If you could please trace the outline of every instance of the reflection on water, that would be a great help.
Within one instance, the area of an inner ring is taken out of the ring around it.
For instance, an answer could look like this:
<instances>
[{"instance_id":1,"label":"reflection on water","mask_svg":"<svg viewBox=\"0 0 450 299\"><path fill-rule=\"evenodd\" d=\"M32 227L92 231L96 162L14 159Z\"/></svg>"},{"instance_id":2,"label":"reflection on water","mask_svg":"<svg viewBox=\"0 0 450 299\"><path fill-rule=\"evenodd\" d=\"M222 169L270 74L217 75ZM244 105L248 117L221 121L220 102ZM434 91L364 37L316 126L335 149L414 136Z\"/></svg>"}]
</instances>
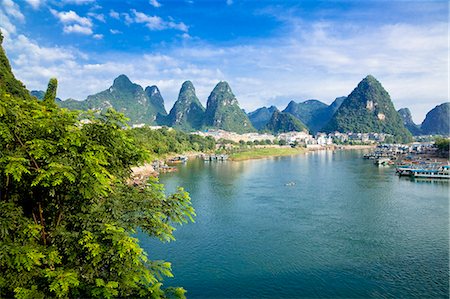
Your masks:
<instances>
[{"instance_id":1,"label":"reflection on water","mask_svg":"<svg viewBox=\"0 0 450 299\"><path fill-rule=\"evenodd\" d=\"M190 193L197 215L196 222L178 228L175 234L176 242L161 244L140 234L141 243L152 259L165 259L171 261L175 278L166 280L165 285L180 285L188 289L188 298L293 298L306 297L323 298L346 297L360 298L375 297L448 297L449 284L448 267L448 200L449 184L437 181L414 181L397 177L392 168L378 168L370 161L361 159L361 151L327 151L295 156L240 162L205 163L201 160L191 161L177 172L163 175L160 180L170 191L181 185Z\"/></svg>"}]
</instances>

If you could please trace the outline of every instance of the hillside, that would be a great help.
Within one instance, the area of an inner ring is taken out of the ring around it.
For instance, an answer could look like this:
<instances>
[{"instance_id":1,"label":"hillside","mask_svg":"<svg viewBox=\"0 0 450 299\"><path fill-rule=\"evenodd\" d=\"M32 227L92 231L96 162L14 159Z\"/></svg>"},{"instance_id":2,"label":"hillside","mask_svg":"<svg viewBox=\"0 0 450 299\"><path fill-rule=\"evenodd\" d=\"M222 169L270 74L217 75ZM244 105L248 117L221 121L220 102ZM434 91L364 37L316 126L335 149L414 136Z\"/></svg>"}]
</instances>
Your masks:
<instances>
[{"instance_id":1,"label":"hillside","mask_svg":"<svg viewBox=\"0 0 450 299\"><path fill-rule=\"evenodd\" d=\"M266 124L270 121L271 118L273 113L278 110L275 106L270 106L269 108L265 107L258 108L258 109L254 111L247 114L253 126L258 130L260 130L264 128Z\"/></svg>"},{"instance_id":2,"label":"hillside","mask_svg":"<svg viewBox=\"0 0 450 299\"><path fill-rule=\"evenodd\" d=\"M132 83L126 75L119 75L114 81L111 87L101 92L88 96L86 100L82 101L70 100L59 102L59 106L71 109L87 110L89 109L101 111L111 107L118 111L124 113L130 119L129 123L132 124L144 123L149 124L156 124L158 114L163 115L167 114L164 108L164 102L156 86L148 87L144 90L140 85Z\"/></svg>"},{"instance_id":3,"label":"hillside","mask_svg":"<svg viewBox=\"0 0 450 299\"><path fill-rule=\"evenodd\" d=\"M273 133L273 134L277 134L287 132L295 131L299 132L304 131L308 131L307 127L299 120L291 114L284 112L280 112L277 110L273 113L271 118L264 128L264 129Z\"/></svg>"},{"instance_id":4,"label":"hillside","mask_svg":"<svg viewBox=\"0 0 450 299\"><path fill-rule=\"evenodd\" d=\"M367 75L343 102L330 121L323 130L329 132L335 131L346 132L367 133L372 132L392 134L397 140L405 142L410 141L412 137L410 132L406 129L400 116L394 107L389 95L380 83L372 75Z\"/></svg>"},{"instance_id":5,"label":"hillside","mask_svg":"<svg viewBox=\"0 0 450 299\"><path fill-rule=\"evenodd\" d=\"M330 106L320 101L316 100L309 100L302 102L298 103L291 101L283 111L289 113L293 115L301 121L313 132L318 132L328 123L343 101L346 97L338 97Z\"/></svg>"},{"instance_id":6,"label":"hillside","mask_svg":"<svg viewBox=\"0 0 450 299\"><path fill-rule=\"evenodd\" d=\"M232 131L238 133L244 133L256 131L245 112L239 107L239 104L236 98L227 82L221 80L215 87L208 98L205 114L204 125L208 128L216 128L228 131Z\"/></svg>"},{"instance_id":7,"label":"hillside","mask_svg":"<svg viewBox=\"0 0 450 299\"><path fill-rule=\"evenodd\" d=\"M167 117L159 119L159 124L165 125L177 128L186 131L190 131L197 130L201 128L203 124L205 109L200 102L196 95L195 88L191 81L185 81L182 85L179 94L178 98Z\"/></svg>"},{"instance_id":8,"label":"hillside","mask_svg":"<svg viewBox=\"0 0 450 299\"><path fill-rule=\"evenodd\" d=\"M421 131L420 127L413 122L411 113L409 109L407 108L402 108L398 110L398 112L401 117L403 121L404 126L410 131L412 135L416 136L421 135Z\"/></svg>"},{"instance_id":9,"label":"hillside","mask_svg":"<svg viewBox=\"0 0 450 299\"><path fill-rule=\"evenodd\" d=\"M429 134L450 135L450 128L449 124L450 120L450 102L447 102L437 106L431 110L426 114L426 117L422 123L421 127L423 134Z\"/></svg>"}]
</instances>

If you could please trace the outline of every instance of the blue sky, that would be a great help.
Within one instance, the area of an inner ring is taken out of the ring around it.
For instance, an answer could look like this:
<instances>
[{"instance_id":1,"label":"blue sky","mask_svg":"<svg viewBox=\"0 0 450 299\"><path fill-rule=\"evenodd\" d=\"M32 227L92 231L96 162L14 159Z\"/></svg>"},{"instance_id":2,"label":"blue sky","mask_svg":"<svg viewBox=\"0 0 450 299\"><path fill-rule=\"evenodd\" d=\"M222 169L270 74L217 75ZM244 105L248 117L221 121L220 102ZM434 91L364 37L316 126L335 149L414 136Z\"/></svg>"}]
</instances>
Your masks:
<instances>
[{"instance_id":1,"label":"blue sky","mask_svg":"<svg viewBox=\"0 0 450 299\"><path fill-rule=\"evenodd\" d=\"M430 109L448 99L448 1L344 1L332 0L328 1L160 0L112 0L0 0L0 27L5 37L4 45L16 75L30 89L45 89L49 77L57 77L59 81L58 95L62 98L85 99L87 95L106 89L119 74L127 74L132 81L145 86L156 84L160 88L168 111L176 99L183 80L192 80L203 104L216 83L223 79L229 82L242 107L249 111L274 104L282 110L290 100L301 101L314 98L330 104L337 96L348 95L362 78L369 74L374 75L389 92L396 108L409 107L416 122L420 123Z\"/></svg>"}]
</instances>

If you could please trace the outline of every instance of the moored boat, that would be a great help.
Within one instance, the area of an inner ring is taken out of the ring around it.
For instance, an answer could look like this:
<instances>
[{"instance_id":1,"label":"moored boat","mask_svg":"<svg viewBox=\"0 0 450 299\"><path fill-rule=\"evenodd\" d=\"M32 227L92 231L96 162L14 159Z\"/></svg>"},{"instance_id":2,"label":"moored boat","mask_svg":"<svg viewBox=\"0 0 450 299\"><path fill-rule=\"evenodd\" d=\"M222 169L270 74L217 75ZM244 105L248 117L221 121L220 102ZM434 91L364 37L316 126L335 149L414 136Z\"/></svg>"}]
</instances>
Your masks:
<instances>
[{"instance_id":1,"label":"moored boat","mask_svg":"<svg viewBox=\"0 0 450 299\"><path fill-rule=\"evenodd\" d=\"M445 165L438 169L420 169L412 170L411 172L411 176L415 178L437 179L450 179L450 167L449 165Z\"/></svg>"},{"instance_id":2,"label":"moored boat","mask_svg":"<svg viewBox=\"0 0 450 299\"><path fill-rule=\"evenodd\" d=\"M172 158L167 161L167 163L172 165L177 164L179 164L186 163L188 159L186 156L179 156Z\"/></svg>"}]
</instances>

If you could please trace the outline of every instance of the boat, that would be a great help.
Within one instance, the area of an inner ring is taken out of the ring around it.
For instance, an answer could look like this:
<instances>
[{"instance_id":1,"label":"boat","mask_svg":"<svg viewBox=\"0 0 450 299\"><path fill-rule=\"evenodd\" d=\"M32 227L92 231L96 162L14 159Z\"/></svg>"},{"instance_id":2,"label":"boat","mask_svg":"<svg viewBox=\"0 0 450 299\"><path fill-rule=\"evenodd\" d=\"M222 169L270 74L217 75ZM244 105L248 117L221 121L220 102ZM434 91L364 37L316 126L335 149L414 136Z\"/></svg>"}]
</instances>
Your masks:
<instances>
[{"instance_id":1,"label":"boat","mask_svg":"<svg viewBox=\"0 0 450 299\"><path fill-rule=\"evenodd\" d=\"M410 176L412 175L412 171L419 170L422 168L417 168L417 166L411 165L398 165L396 169L396 173L400 176Z\"/></svg>"},{"instance_id":2,"label":"boat","mask_svg":"<svg viewBox=\"0 0 450 299\"><path fill-rule=\"evenodd\" d=\"M172 158L167 161L167 163L172 165L177 164L179 164L186 163L188 159L186 156L179 156Z\"/></svg>"},{"instance_id":3,"label":"boat","mask_svg":"<svg viewBox=\"0 0 450 299\"><path fill-rule=\"evenodd\" d=\"M450 167L449 165L445 165L438 169L422 169L412 170L411 172L411 176L415 178L437 179L450 179Z\"/></svg>"},{"instance_id":4,"label":"boat","mask_svg":"<svg viewBox=\"0 0 450 299\"><path fill-rule=\"evenodd\" d=\"M394 162L389 158L379 158L373 163L379 166L385 166L392 165Z\"/></svg>"}]
</instances>

